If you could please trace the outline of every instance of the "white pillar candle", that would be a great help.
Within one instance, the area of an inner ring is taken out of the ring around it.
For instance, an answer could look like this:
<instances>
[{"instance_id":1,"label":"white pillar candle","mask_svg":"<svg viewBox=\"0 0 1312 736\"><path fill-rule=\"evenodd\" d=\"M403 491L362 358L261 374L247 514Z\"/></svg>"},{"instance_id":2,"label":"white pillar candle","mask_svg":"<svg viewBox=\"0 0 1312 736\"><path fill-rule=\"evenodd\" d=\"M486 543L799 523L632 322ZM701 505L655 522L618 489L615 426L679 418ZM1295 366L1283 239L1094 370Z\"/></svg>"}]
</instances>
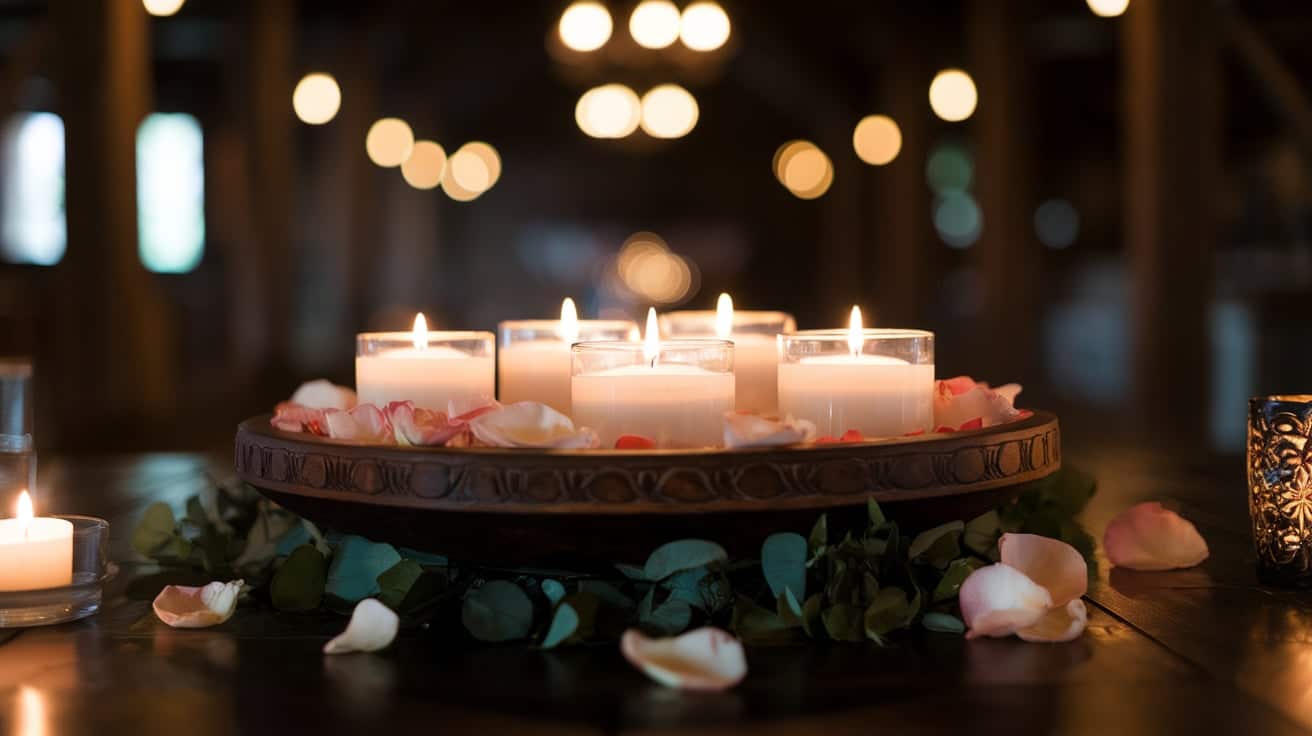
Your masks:
<instances>
[{"instance_id":1,"label":"white pillar candle","mask_svg":"<svg viewBox=\"0 0 1312 736\"><path fill-rule=\"evenodd\" d=\"M685 310L663 314L660 319L662 336L669 338L716 337L734 342L735 403L740 410L770 415L778 412L777 382L778 352L777 335L795 332L796 326L793 317L785 312L736 310L729 294L720 294L715 311Z\"/></svg>"},{"instance_id":2,"label":"white pillar candle","mask_svg":"<svg viewBox=\"0 0 1312 736\"><path fill-rule=\"evenodd\" d=\"M593 428L600 436L602 447L612 447L621 435L638 435L651 440L661 448L717 447L723 443L723 414L734 408L733 345L719 340L688 340L659 344L653 309L648 316L647 339L643 346L616 342L586 342L575 345L572 390L573 417L577 425Z\"/></svg>"},{"instance_id":3,"label":"white pillar candle","mask_svg":"<svg viewBox=\"0 0 1312 736\"><path fill-rule=\"evenodd\" d=\"M497 356L498 392L500 401L507 404L523 401L533 401L543 403L567 415L571 414L571 347L574 342L602 340L627 340L638 330L634 322L623 320L579 320L573 300L566 298L562 304L560 322L545 320L524 320L504 322L499 325L500 343Z\"/></svg>"},{"instance_id":4,"label":"white pillar candle","mask_svg":"<svg viewBox=\"0 0 1312 736\"><path fill-rule=\"evenodd\" d=\"M25 489L20 495L17 518L0 520L0 591L8 592L44 589L70 585L72 581L73 524L65 519L49 518L34 518L30 497Z\"/></svg>"},{"instance_id":5,"label":"white pillar candle","mask_svg":"<svg viewBox=\"0 0 1312 736\"><path fill-rule=\"evenodd\" d=\"M382 408L392 401L413 401L416 406L446 412L450 401L464 402L492 398L494 394L494 337L488 332L429 332L421 313L411 333L367 333L359 335L356 362L356 388L360 403L370 403Z\"/></svg>"},{"instance_id":6,"label":"white pillar candle","mask_svg":"<svg viewBox=\"0 0 1312 736\"><path fill-rule=\"evenodd\" d=\"M848 331L811 331L784 338L785 353L778 372L779 412L815 422L819 435L840 436L848 430L858 430L865 438L892 437L932 429L934 369L932 347L933 333L911 330L861 330L859 310L854 309L852 324Z\"/></svg>"}]
</instances>

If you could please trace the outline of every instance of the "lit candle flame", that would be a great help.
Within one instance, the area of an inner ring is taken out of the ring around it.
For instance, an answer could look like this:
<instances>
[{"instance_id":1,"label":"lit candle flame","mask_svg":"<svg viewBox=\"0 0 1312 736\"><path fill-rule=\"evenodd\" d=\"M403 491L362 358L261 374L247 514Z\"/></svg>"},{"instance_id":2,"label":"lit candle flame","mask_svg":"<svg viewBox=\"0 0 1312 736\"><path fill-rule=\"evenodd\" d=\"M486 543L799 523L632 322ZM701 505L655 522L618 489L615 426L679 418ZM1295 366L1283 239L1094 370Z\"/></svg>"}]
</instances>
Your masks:
<instances>
[{"instance_id":1,"label":"lit candle flame","mask_svg":"<svg viewBox=\"0 0 1312 736\"><path fill-rule=\"evenodd\" d=\"M17 503L16 517L21 523L26 524L30 522L34 517L34 510L30 495L25 488L19 495Z\"/></svg>"},{"instance_id":2,"label":"lit candle flame","mask_svg":"<svg viewBox=\"0 0 1312 736\"><path fill-rule=\"evenodd\" d=\"M579 329L577 309L572 298L567 297L562 301L560 316L559 333L563 341L569 344L577 343L579 336Z\"/></svg>"},{"instance_id":3,"label":"lit candle flame","mask_svg":"<svg viewBox=\"0 0 1312 736\"><path fill-rule=\"evenodd\" d=\"M416 349L425 349L428 345L428 329L426 319L422 313L417 313L413 324L412 333L413 343Z\"/></svg>"},{"instance_id":4,"label":"lit candle flame","mask_svg":"<svg viewBox=\"0 0 1312 736\"><path fill-rule=\"evenodd\" d=\"M861 311L857 305L852 308L849 326L848 344L850 352L854 356L858 355L862 352L864 345L864 337Z\"/></svg>"},{"instance_id":5,"label":"lit candle flame","mask_svg":"<svg viewBox=\"0 0 1312 736\"><path fill-rule=\"evenodd\" d=\"M725 293L721 293L717 301L716 316L716 334L720 339L727 340L731 338L733 329L733 303L729 294Z\"/></svg>"},{"instance_id":6,"label":"lit candle flame","mask_svg":"<svg viewBox=\"0 0 1312 736\"><path fill-rule=\"evenodd\" d=\"M654 366L659 355L660 351L660 341L657 317L654 307L650 307L647 317L645 337L643 347L644 360L650 365Z\"/></svg>"}]
</instances>

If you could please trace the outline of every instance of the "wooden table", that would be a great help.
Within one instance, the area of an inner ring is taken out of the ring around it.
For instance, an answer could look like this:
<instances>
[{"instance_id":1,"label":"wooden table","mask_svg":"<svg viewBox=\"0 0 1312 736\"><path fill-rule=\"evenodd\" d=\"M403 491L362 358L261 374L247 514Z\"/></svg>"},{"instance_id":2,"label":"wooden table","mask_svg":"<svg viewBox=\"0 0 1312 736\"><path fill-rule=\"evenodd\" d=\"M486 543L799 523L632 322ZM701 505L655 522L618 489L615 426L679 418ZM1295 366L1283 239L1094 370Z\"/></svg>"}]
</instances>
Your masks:
<instances>
[{"instance_id":1,"label":"wooden table","mask_svg":"<svg viewBox=\"0 0 1312 736\"><path fill-rule=\"evenodd\" d=\"M1124 447L1099 450L1068 448L1067 459L1097 474L1101 488L1084 519L1098 537L1111 516L1135 501L1160 498L1197 523L1213 553L1200 569L1166 573L1109 572L1105 560L1089 594L1090 622L1084 638L1067 644L1045 645L917 633L890 649L859 645L812 645L749 649L750 676L738 689L719 695L684 695L657 687L625 663L614 644L543 652L523 646L474 647L445 640L437 631L408 634L404 645L386 654L323 657L319 648L344 620L245 611L217 630L172 631L151 617L148 603L120 594L136 568L128 564L105 611L86 622L26 631L0 646L0 733L187 733L397 732L662 733L742 732L760 736L778 733L1100 733L1235 732L1267 735L1299 732L1312 726L1312 595L1265 589L1256 584L1246 508L1242 462L1236 458L1179 460ZM126 537L143 505L157 499L179 505L215 476L229 472L225 461L189 455L141 455L47 460L43 480L50 511L96 513L114 523L116 557L127 560Z\"/></svg>"}]
</instances>

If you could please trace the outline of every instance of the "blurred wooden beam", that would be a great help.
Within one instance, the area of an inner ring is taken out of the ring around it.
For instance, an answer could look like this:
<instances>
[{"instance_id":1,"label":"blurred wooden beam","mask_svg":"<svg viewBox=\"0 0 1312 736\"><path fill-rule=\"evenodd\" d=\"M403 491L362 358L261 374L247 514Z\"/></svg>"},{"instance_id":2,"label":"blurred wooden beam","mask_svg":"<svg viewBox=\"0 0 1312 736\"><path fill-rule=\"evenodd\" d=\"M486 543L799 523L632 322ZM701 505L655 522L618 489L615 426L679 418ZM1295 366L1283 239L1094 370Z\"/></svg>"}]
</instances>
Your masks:
<instances>
[{"instance_id":1,"label":"blurred wooden beam","mask_svg":"<svg viewBox=\"0 0 1312 736\"><path fill-rule=\"evenodd\" d=\"M1306 156L1312 157L1312 101L1303 82L1293 70L1281 59L1262 33L1235 8L1228 6L1219 11L1222 22L1218 24L1230 46L1234 49L1241 63L1248 69L1271 102L1277 114L1284 119L1289 131L1300 143Z\"/></svg>"},{"instance_id":2,"label":"blurred wooden beam","mask_svg":"<svg viewBox=\"0 0 1312 736\"><path fill-rule=\"evenodd\" d=\"M58 54L59 111L65 120L67 252L57 268L54 361L39 368L54 375L61 445L94 445L107 450L119 439L146 436L153 431L167 432L174 408L175 358L171 312L154 277L141 264L138 244L135 157L137 128L152 104L147 17L138 0L53 0L50 7Z\"/></svg>"},{"instance_id":3,"label":"blurred wooden beam","mask_svg":"<svg viewBox=\"0 0 1312 736\"><path fill-rule=\"evenodd\" d=\"M1123 42L1126 242L1132 285L1133 374L1140 416L1161 418L1163 428L1191 434L1204 424L1210 392L1208 365L1210 352L1209 313L1213 292L1213 238L1216 231L1214 197L1220 142L1217 81L1220 77L1216 49L1216 19L1212 4L1186 0L1135 0L1123 20Z\"/></svg>"}]
</instances>

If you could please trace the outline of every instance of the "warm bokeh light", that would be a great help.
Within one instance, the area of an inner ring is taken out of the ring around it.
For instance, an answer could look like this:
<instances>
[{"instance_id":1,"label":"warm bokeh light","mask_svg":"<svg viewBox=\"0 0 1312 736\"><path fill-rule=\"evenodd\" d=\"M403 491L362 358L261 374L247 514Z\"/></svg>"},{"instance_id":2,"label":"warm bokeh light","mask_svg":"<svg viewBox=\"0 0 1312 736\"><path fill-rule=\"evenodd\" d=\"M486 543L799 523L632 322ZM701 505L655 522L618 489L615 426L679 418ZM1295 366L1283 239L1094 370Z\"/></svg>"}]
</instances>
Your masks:
<instances>
[{"instance_id":1,"label":"warm bokeh light","mask_svg":"<svg viewBox=\"0 0 1312 736\"><path fill-rule=\"evenodd\" d=\"M601 48L610 38L613 26L612 18L605 6L597 2L576 2L569 6L561 16L558 27L559 35L565 46L576 51L589 52Z\"/></svg>"},{"instance_id":2,"label":"warm bokeh light","mask_svg":"<svg viewBox=\"0 0 1312 736\"><path fill-rule=\"evenodd\" d=\"M475 141L465 144L462 148L467 154L478 157L483 163L488 173L488 183L485 189L489 189L498 182L502 172L502 163L499 154L495 148L486 142Z\"/></svg>"},{"instance_id":3,"label":"warm bokeh light","mask_svg":"<svg viewBox=\"0 0 1312 736\"><path fill-rule=\"evenodd\" d=\"M441 180L441 187L444 194L454 201L461 202L470 202L476 199L484 193L482 191L467 189L460 184L453 176L447 175Z\"/></svg>"},{"instance_id":4,"label":"warm bokeh light","mask_svg":"<svg viewBox=\"0 0 1312 736\"><path fill-rule=\"evenodd\" d=\"M146 11L151 15L159 17L164 17L171 16L177 13L185 3L185 0L143 0L143 5Z\"/></svg>"},{"instance_id":5,"label":"warm bokeh light","mask_svg":"<svg viewBox=\"0 0 1312 736\"><path fill-rule=\"evenodd\" d=\"M331 75L324 73L311 73L302 78L294 89L292 102L295 113L302 122L313 125L320 125L331 121L339 111L341 102L341 93L337 82Z\"/></svg>"},{"instance_id":6,"label":"warm bokeh light","mask_svg":"<svg viewBox=\"0 0 1312 736\"><path fill-rule=\"evenodd\" d=\"M1088 6L1093 13L1101 17L1113 17L1120 16L1127 10L1130 0L1086 0Z\"/></svg>"},{"instance_id":7,"label":"warm bokeh light","mask_svg":"<svg viewBox=\"0 0 1312 736\"><path fill-rule=\"evenodd\" d=\"M939 72L932 81L929 90L929 99L931 107L938 117L949 122L963 121L971 116L976 109L978 98L976 86L969 74L959 69L948 69Z\"/></svg>"},{"instance_id":8,"label":"warm bokeh light","mask_svg":"<svg viewBox=\"0 0 1312 736\"><path fill-rule=\"evenodd\" d=\"M577 124L584 133L594 138L615 139L626 137L637 128L641 120L642 105L636 93L630 88L621 84L608 84L588 90L581 96L576 106L575 115Z\"/></svg>"},{"instance_id":9,"label":"warm bokeh light","mask_svg":"<svg viewBox=\"0 0 1312 736\"><path fill-rule=\"evenodd\" d=\"M894 120L885 115L872 115L864 118L857 124L853 136L854 149L861 160L871 165L885 165L894 160L900 151L902 140L900 129Z\"/></svg>"},{"instance_id":10,"label":"warm bokeh light","mask_svg":"<svg viewBox=\"0 0 1312 736\"><path fill-rule=\"evenodd\" d=\"M30 495L28 491L25 489L20 492L17 500L15 518L22 522L30 522L34 517L34 510Z\"/></svg>"},{"instance_id":11,"label":"warm bokeh light","mask_svg":"<svg viewBox=\"0 0 1312 736\"><path fill-rule=\"evenodd\" d=\"M732 338L733 318L733 303L729 293L721 293L717 299L715 329L717 337L726 340Z\"/></svg>"},{"instance_id":12,"label":"warm bokeh light","mask_svg":"<svg viewBox=\"0 0 1312 736\"><path fill-rule=\"evenodd\" d=\"M661 237L651 232L639 232L629 237L621 247L616 263L620 281L627 290L645 300L662 304L669 304L680 301L688 295L692 287L692 271L688 261L672 252Z\"/></svg>"},{"instance_id":13,"label":"warm bokeh light","mask_svg":"<svg viewBox=\"0 0 1312 736\"><path fill-rule=\"evenodd\" d=\"M724 45L730 36L731 28L729 17L722 7L716 3L703 1L692 3L684 9L681 17L679 35L685 46L696 51L712 51Z\"/></svg>"},{"instance_id":14,"label":"warm bokeh light","mask_svg":"<svg viewBox=\"0 0 1312 736\"><path fill-rule=\"evenodd\" d=\"M465 191L482 193L490 187L492 180L491 171L484 159L463 146L449 158L447 173L444 177Z\"/></svg>"},{"instance_id":15,"label":"warm bokeh light","mask_svg":"<svg viewBox=\"0 0 1312 736\"><path fill-rule=\"evenodd\" d=\"M562 302L560 314L559 333L563 341L571 344L578 341L579 331L577 308L572 298L566 297Z\"/></svg>"},{"instance_id":16,"label":"warm bokeh light","mask_svg":"<svg viewBox=\"0 0 1312 736\"><path fill-rule=\"evenodd\" d=\"M381 167L398 167L410 157L415 141L411 127L403 120L396 118L382 118L373 123L366 136L366 151L371 161Z\"/></svg>"},{"instance_id":17,"label":"warm bokeh light","mask_svg":"<svg viewBox=\"0 0 1312 736\"><path fill-rule=\"evenodd\" d=\"M775 173L780 182L796 196L802 199L815 199L827 192L832 183L834 174L832 163L828 156L814 144L808 141L793 141L785 144L776 153L774 159Z\"/></svg>"},{"instance_id":18,"label":"warm bokeh light","mask_svg":"<svg viewBox=\"0 0 1312 736\"><path fill-rule=\"evenodd\" d=\"M19 688L18 695L18 706L15 715L17 730L15 736L47 736L55 731L49 718L43 693L39 689L24 685Z\"/></svg>"},{"instance_id":19,"label":"warm bokeh light","mask_svg":"<svg viewBox=\"0 0 1312 736\"><path fill-rule=\"evenodd\" d=\"M675 84L665 84L653 88L641 98L641 126L645 132L655 138L672 139L687 135L695 126L699 117L699 110L695 97L685 89Z\"/></svg>"},{"instance_id":20,"label":"warm bokeh light","mask_svg":"<svg viewBox=\"0 0 1312 736\"><path fill-rule=\"evenodd\" d=\"M426 319L422 312L416 314L412 328L412 341L416 349L425 349L428 345L428 328Z\"/></svg>"},{"instance_id":21,"label":"warm bokeh light","mask_svg":"<svg viewBox=\"0 0 1312 736\"><path fill-rule=\"evenodd\" d=\"M629 19L630 34L638 45L650 49L661 49L669 46L678 40L680 32L680 13L677 6L668 0L645 0L636 6Z\"/></svg>"},{"instance_id":22,"label":"warm bokeh light","mask_svg":"<svg viewBox=\"0 0 1312 736\"><path fill-rule=\"evenodd\" d=\"M654 307L649 307L645 327L645 333L643 345L643 349L644 357L647 363L654 365L660 353L660 339L659 335L657 315Z\"/></svg>"},{"instance_id":23,"label":"warm bokeh light","mask_svg":"<svg viewBox=\"0 0 1312 736\"><path fill-rule=\"evenodd\" d=\"M435 188L442 181L447 165L447 157L443 148L437 142L422 140L414 142L410 156L401 165L402 175L406 182L416 189L427 190Z\"/></svg>"},{"instance_id":24,"label":"warm bokeh light","mask_svg":"<svg viewBox=\"0 0 1312 736\"><path fill-rule=\"evenodd\" d=\"M850 352L854 355L858 355L862 352L864 345L863 323L861 311L859 306L854 305L850 313L848 337L848 345Z\"/></svg>"},{"instance_id":25,"label":"warm bokeh light","mask_svg":"<svg viewBox=\"0 0 1312 736\"><path fill-rule=\"evenodd\" d=\"M1034 224L1037 237L1045 246L1054 249L1064 249L1070 247L1078 238L1080 226L1079 212L1069 200L1054 198L1045 201L1038 206L1034 215Z\"/></svg>"}]
</instances>

